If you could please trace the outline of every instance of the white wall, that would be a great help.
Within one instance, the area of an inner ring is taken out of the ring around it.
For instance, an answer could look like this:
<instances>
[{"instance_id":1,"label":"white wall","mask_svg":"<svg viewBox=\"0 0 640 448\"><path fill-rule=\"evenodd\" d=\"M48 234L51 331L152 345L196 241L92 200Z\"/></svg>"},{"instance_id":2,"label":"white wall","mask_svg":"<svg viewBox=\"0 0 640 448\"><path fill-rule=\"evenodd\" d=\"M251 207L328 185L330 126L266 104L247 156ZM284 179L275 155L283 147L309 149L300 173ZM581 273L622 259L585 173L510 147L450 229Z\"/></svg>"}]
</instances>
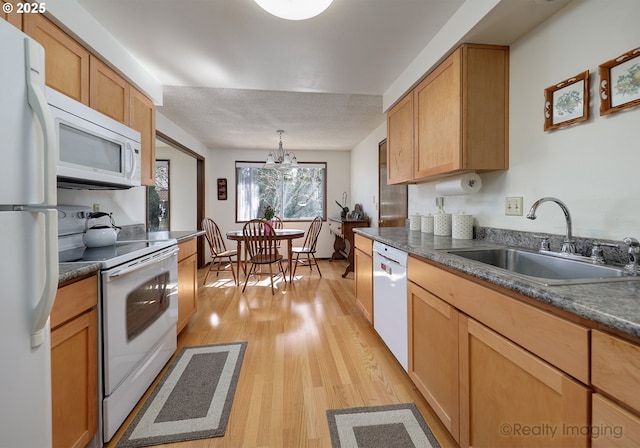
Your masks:
<instances>
[{"instance_id":1,"label":"white wall","mask_svg":"<svg viewBox=\"0 0 640 448\"><path fill-rule=\"evenodd\" d=\"M58 204L63 205L81 205L90 207L94 204L100 204L100 211L113 213L114 220L117 225L144 224L146 221L146 187L135 187L127 190L109 190L105 191L97 190L80 190L58 189Z\"/></svg>"},{"instance_id":2,"label":"white wall","mask_svg":"<svg viewBox=\"0 0 640 448\"><path fill-rule=\"evenodd\" d=\"M575 236L620 240L625 236L640 237L640 197L637 193L640 161L640 107L605 117L599 116L598 79L598 65L637 47L640 42L640 27L636 24L640 13L640 3L636 0L616 0L614 8L609 0L576 0L510 47L510 167L508 171L480 174L484 188L474 196L446 197L446 210L450 212L464 211L474 215L476 224L482 226L559 234L565 234L565 222L562 212L555 204L544 204L538 211L538 220L531 221L522 216L504 216L505 196L523 196L525 213L534 201L544 196L555 196L566 203L572 215ZM543 132L543 89L586 70L590 70L590 118L587 122L550 132ZM435 213L435 193L434 182L409 186L409 213ZM353 167L367 162L366 158L354 154ZM354 196L354 200L366 203L367 197L364 192ZM375 182L374 173L369 173L368 182Z\"/></svg>"},{"instance_id":3,"label":"white wall","mask_svg":"<svg viewBox=\"0 0 640 448\"><path fill-rule=\"evenodd\" d=\"M169 186L170 198L169 202L170 206L169 214L170 220L170 228L172 231L189 230L194 230L201 227L197 221L197 196L196 159L176 149L167 147L156 147L156 159L169 160L169 164L170 182Z\"/></svg>"},{"instance_id":4,"label":"white wall","mask_svg":"<svg viewBox=\"0 0 640 448\"><path fill-rule=\"evenodd\" d=\"M205 167L207 180L206 193L206 216L212 218L218 225L223 234L228 231L241 229L242 224L235 222L235 161L262 161L266 159L267 149L263 151L253 150L212 150ZM299 162L327 162L327 207L328 217L339 217L339 209L335 202L341 200L343 191L349 192L350 180L350 151L295 151ZM333 237L329 232L327 223L325 221L319 238L316 256L320 258L330 257L333 252ZM227 200L217 200L217 178L226 178L228 185ZM295 228L307 231L310 222L285 222L285 228ZM302 245L303 239L294 240L294 245ZM235 243L228 241L227 247L233 248ZM354 202L349 199L350 205Z\"/></svg>"},{"instance_id":5,"label":"white wall","mask_svg":"<svg viewBox=\"0 0 640 448\"><path fill-rule=\"evenodd\" d=\"M364 211L370 218L370 225L377 228L379 215L378 205L379 201L378 194L378 165L379 143L386 138L386 122L383 122L368 136L351 151L351 164L352 168L351 179L351 195L352 199L350 208L352 209L354 203L361 203Z\"/></svg>"}]
</instances>

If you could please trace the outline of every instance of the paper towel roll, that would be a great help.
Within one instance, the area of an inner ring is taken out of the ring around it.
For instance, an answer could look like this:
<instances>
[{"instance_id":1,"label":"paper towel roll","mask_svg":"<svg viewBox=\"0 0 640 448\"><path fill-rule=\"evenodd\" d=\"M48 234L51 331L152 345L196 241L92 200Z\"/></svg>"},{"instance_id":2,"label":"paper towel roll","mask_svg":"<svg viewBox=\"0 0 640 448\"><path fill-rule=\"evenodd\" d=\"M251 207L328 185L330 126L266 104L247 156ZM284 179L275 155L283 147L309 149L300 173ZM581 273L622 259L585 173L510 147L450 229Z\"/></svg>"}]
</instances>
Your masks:
<instances>
[{"instance_id":1,"label":"paper towel roll","mask_svg":"<svg viewBox=\"0 0 640 448\"><path fill-rule=\"evenodd\" d=\"M467 173L449 178L437 183L435 186L436 191L442 196L465 195L475 194L481 189L482 185L481 178L475 173Z\"/></svg>"}]
</instances>

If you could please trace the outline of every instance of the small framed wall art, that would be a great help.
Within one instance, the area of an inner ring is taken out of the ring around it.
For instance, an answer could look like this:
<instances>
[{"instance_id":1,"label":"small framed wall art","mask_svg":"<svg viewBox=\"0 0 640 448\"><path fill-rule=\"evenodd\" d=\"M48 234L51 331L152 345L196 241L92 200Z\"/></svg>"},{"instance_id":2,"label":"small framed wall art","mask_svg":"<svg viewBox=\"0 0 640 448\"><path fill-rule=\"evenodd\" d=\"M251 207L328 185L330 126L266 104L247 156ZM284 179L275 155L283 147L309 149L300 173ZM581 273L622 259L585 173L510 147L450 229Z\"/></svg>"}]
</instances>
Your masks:
<instances>
[{"instance_id":1,"label":"small framed wall art","mask_svg":"<svg viewBox=\"0 0 640 448\"><path fill-rule=\"evenodd\" d=\"M616 58L599 65L600 86L599 84L600 100L600 115L606 115L621 110L640 105L640 48L636 48Z\"/></svg>"},{"instance_id":2,"label":"small framed wall art","mask_svg":"<svg viewBox=\"0 0 640 448\"><path fill-rule=\"evenodd\" d=\"M217 190L218 200L227 200L227 179L225 178L218 178L217 181Z\"/></svg>"},{"instance_id":3,"label":"small framed wall art","mask_svg":"<svg viewBox=\"0 0 640 448\"><path fill-rule=\"evenodd\" d=\"M589 86L589 71L586 71L545 89L544 94L545 98L544 111L544 130L548 131L588 120Z\"/></svg>"}]
</instances>

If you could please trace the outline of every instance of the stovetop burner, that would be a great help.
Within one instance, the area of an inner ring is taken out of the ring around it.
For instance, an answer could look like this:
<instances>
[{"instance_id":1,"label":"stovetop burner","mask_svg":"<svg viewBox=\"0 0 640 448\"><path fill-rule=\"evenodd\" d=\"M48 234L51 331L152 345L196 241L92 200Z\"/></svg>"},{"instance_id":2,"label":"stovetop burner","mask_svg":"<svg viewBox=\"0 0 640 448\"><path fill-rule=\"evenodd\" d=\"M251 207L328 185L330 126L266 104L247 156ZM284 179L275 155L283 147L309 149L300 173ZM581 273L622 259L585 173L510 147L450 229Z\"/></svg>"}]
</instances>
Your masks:
<instances>
[{"instance_id":1,"label":"stovetop burner","mask_svg":"<svg viewBox=\"0 0 640 448\"><path fill-rule=\"evenodd\" d=\"M102 247L90 248L85 246L59 252L59 262L63 263L68 262L104 262L116 258L132 259L129 255L133 254L136 257L162 249L176 243L176 240L164 240L162 241L133 241L135 242L126 241L118 242L114 245Z\"/></svg>"}]
</instances>

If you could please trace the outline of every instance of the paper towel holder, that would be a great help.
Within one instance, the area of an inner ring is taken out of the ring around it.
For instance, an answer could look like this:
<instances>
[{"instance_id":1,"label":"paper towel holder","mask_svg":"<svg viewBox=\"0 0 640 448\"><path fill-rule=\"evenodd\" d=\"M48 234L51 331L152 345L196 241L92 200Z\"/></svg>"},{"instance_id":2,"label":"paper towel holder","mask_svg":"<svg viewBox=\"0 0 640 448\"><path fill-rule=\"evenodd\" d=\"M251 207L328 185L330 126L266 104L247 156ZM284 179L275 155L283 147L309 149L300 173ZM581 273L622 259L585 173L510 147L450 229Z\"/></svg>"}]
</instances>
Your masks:
<instances>
[{"instance_id":1,"label":"paper towel holder","mask_svg":"<svg viewBox=\"0 0 640 448\"><path fill-rule=\"evenodd\" d=\"M462 173L448 177L435 184L435 191L441 196L450 196L476 194L482 187L482 180L478 174L473 171Z\"/></svg>"}]
</instances>

